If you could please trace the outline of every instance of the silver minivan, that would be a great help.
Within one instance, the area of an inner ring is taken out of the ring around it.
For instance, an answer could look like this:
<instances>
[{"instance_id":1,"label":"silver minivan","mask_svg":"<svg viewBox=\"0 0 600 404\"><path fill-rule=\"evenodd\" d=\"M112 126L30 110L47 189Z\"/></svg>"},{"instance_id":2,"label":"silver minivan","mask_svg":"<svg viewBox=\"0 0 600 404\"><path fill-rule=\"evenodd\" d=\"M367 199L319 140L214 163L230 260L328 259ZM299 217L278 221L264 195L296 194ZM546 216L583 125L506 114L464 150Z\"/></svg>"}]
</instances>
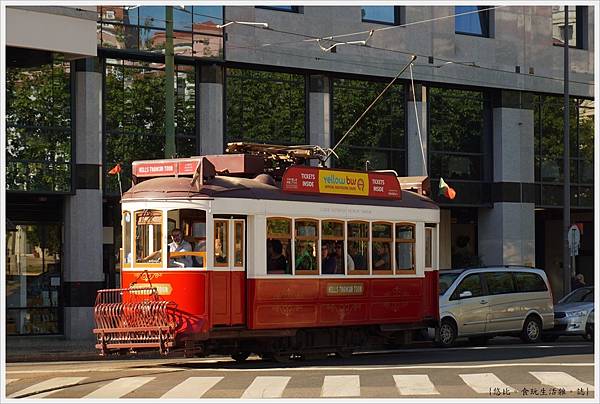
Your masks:
<instances>
[{"instance_id":1,"label":"silver minivan","mask_svg":"<svg viewBox=\"0 0 600 404\"><path fill-rule=\"evenodd\" d=\"M447 270L439 272L440 322L436 338L438 344L445 347L453 345L457 338L467 337L473 342L479 344L485 343L488 339L498 335L509 335L520 336L524 342L536 342L540 340L543 331L554 327L553 299L547 276L543 270L517 266L499 266L495 267L471 268L459 270Z\"/></svg>"}]
</instances>

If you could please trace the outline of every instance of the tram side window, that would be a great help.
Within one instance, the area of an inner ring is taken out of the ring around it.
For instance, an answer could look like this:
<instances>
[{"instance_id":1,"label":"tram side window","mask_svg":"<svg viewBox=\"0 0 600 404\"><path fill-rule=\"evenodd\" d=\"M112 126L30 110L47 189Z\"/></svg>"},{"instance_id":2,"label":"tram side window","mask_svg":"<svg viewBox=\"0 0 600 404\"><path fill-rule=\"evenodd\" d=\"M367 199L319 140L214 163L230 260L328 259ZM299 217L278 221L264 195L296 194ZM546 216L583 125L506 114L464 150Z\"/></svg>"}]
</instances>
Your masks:
<instances>
[{"instance_id":1,"label":"tram side window","mask_svg":"<svg viewBox=\"0 0 600 404\"><path fill-rule=\"evenodd\" d=\"M402 273L402 271L415 271L415 224L410 224L400 223L395 225L396 227L396 273Z\"/></svg>"},{"instance_id":2,"label":"tram side window","mask_svg":"<svg viewBox=\"0 0 600 404\"><path fill-rule=\"evenodd\" d=\"M267 218L267 274L291 274L291 219L283 218Z\"/></svg>"},{"instance_id":3,"label":"tram side window","mask_svg":"<svg viewBox=\"0 0 600 404\"><path fill-rule=\"evenodd\" d=\"M391 260L393 247L392 244L393 240L392 235L392 224L383 222L374 222L372 225L372 244L373 248L372 252L373 274L392 274L392 269Z\"/></svg>"},{"instance_id":4,"label":"tram side window","mask_svg":"<svg viewBox=\"0 0 600 404\"><path fill-rule=\"evenodd\" d=\"M426 225L425 230L425 268L432 268L433 262L433 227Z\"/></svg>"},{"instance_id":5,"label":"tram side window","mask_svg":"<svg viewBox=\"0 0 600 404\"><path fill-rule=\"evenodd\" d=\"M162 212L155 210L143 210L135 213L135 249L136 263L141 263L160 264L162 260L161 248L162 234Z\"/></svg>"},{"instance_id":6,"label":"tram side window","mask_svg":"<svg viewBox=\"0 0 600 404\"><path fill-rule=\"evenodd\" d=\"M214 225L214 260L215 266L227 267L229 265L228 256L228 221L222 220L215 220Z\"/></svg>"},{"instance_id":7,"label":"tram side window","mask_svg":"<svg viewBox=\"0 0 600 404\"><path fill-rule=\"evenodd\" d=\"M351 257L346 254L345 247L344 222L333 220L323 220L321 223L322 234L321 235L321 274L345 274L346 264L351 270L355 268Z\"/></svg>"},{"instance_id":8,"label":"tram side window","mask_svg":"<svg viewBox=\"0 0 600 404\"><path fill-rule=\"evenodd\" d=\"M240 220L236 220L234 223L234 267L244 267L244 222Z\"/></svg>"},{"instance_id":9,"label":"tram side window","mask_svg":"<svg viewBox=\"0 0 600 404\"><path fill-rule=\"evenodd\" d=\"M124 211L122 218L122 230L123 234L122 237L123 247L121 259L122 267L131 267L133 259L131 249L131 242L132 220L130 212Z\"/></svg>"},{"instance_id":10,"label":"tram side window","mask_svg":"<svg viewBox=\"0 0 600 404\"><path fill-rule=\"evenodd\" d=\"M369 222L348 222L347 228L348 246L348 251L353 263L354 267L353 269L349 267L348 273L358 275L369 275Z\"/></svg>"},{"instance_id":11,"label":"tram side window","mask_svg":"<svg viewBox=\"0 0 600 404\"><path fill-rule=\"evenodd\" d=\"M304 219L295 220L295 273L298 275L315 275L319 273L318 269L317 250L319 238L318 223L316 220Z\"/></svg>"}]
</instances>

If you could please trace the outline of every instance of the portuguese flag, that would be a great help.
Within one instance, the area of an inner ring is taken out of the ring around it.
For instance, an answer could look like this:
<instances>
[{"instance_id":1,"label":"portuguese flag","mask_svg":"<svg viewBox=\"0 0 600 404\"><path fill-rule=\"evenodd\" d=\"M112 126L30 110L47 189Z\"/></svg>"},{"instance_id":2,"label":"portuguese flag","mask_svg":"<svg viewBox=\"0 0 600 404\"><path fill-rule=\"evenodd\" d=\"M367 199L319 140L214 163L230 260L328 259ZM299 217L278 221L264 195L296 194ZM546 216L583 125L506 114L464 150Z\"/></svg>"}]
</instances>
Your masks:
<instances>
[{"instance_id":1,"label":"portuguese flag","mask_svg":"<svg viewBox=\"0 0 600 404\"><path fill-rule=\"evenodd\" d=\"M447 184L446 183L443 179L444 178L440 178L439 187L439 195L445 196L446 197L450 199L454 199L456 195L456 191Z\"/></svg>"}]
</instances>

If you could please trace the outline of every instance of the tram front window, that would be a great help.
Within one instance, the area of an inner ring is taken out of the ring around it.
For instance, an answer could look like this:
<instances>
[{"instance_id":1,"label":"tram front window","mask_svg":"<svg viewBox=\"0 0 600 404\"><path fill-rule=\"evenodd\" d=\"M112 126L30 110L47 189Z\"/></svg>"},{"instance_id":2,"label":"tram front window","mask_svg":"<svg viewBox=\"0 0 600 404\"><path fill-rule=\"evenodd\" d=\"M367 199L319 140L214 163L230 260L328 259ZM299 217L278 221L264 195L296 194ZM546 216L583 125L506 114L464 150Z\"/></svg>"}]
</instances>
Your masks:
<instances>
[{"instance_id":1,"label":"tram front window","mask_svg":"<svg viewBox=\"0 0 600 404\"><path fill-rule=\"evenodd\" d=\"M155 210L143 210L135 213L135 249L136 263L153 264L160 264L162 260L161 248L162 232L162 212Z\"/></svg>"},{"instance_id":2,"label":"tram front window","mask_svg":"<svg viewBox=\"0 0 600 404\"><path fill-rule=\"evenodd\" d=\"M204 210L194 209L178 209L168 211L167 218L168 228L170 232L170 236L168 244L168 257L167 266L171 268L193 268L204 267L206 263L206 215Z\"/></svg>"}]
</instances>

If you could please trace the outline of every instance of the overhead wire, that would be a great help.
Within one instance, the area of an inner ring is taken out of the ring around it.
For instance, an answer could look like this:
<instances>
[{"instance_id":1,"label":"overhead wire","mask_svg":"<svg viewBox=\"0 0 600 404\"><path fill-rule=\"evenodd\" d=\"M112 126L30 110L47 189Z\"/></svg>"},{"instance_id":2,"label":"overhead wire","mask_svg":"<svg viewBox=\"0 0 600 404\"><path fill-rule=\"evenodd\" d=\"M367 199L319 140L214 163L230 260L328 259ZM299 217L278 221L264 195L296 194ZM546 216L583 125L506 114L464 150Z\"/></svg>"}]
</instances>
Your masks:
<instances>
[{"instance_id":1,"label":"overhead wire","mask_svg":"<svg viewBox=\"0 0 600 404\"><path fill-rule=\"evenodd\" d=\"M478 13L509 6L497 6L487 8L422 20L412 22L404 24L368 30L364 30L351 33L331 35L318 37L311 35L272 28L270 25L268 28L246 25L250 28L290 35L304 37L304 40L275 43L241 47L232 44L228 45L249 50L257 50L270 46L276 46L296 44L312 41L313 42L332 40L339 38L363 34L369 34L369 40L374 33L409 26L451 18L459 16ZM435 57L434 59L445 63L441 65L425 64L415 65L415 67L420 67L439 68L451 64L455 64L461 66L514 75L551 80L563 83L564 79L555 77L513 71L477 65L474 61L472 62L457 61L439 57ZM370 45L364 41L352 41L343 43L348 45L361 47L389 53L400 54L408 56L415 55L419 57L428 58L433 56L412 52L378 47ZM184 8L179 10L188 14L212 18L223 21L223 24L237 21L226 19L221 16L199 13ZM587 81L569 80L573 83L587 85L593 85L594 81ZM446 76L436 74L436 77L460 79L458 77ZM325 47L318 45L322 50L330 50L336 46ZM273 52L262 49L260 51L268 53L281 54L281 52ZM327 59L335 62L340 63L339 57L335 59ZM397 71L392 68L388 71ZM318 59L326 60L323 57ZM490 83L481 81L480 83ZM165 20L156 19L160 21ZM352 63L343 62L347 64Z\"/></svg>"}]
</instances>

